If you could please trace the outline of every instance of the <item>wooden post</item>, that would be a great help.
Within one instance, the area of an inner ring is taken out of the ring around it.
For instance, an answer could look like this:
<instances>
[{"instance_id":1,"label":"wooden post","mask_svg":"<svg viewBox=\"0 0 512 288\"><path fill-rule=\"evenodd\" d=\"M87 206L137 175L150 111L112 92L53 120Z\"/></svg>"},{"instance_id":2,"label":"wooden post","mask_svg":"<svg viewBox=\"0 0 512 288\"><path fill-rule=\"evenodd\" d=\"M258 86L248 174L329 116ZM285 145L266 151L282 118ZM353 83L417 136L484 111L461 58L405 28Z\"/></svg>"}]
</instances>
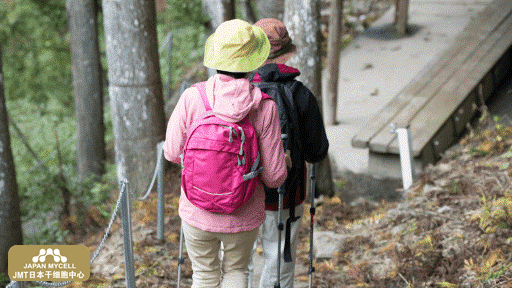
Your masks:
<instances>
[{"instance_id":1,"label":"wooden post","mask_svg":"<svg viewBox=\"0 0 512 288\"><path fill-rule=\"evenodd\" d=\"M328 63L326 80L327 86L327 92L325 105L327 106L328 115L325 115L326 123L333 125L338 124L337 119L338 86L339 70L339 60L340 40L342 33L342 19L343 15L342 11L343 7L343 0L332 0L330 5L331 5L329 21L329 28L327 54L327 63Z\"/></svg>"},{"instance_id":2,"label":"wooden post","mask_svg":"<svg viewBox=\"0 0 512 288\"><path fill-rule=\"evenodd\" d=\"M409 0L396 0L395 4L396 8L395 13L395 24L397 32L403 35L405 35L408 31L407 27L408 23L408 18Z\"/></svg>"}]
</instances>

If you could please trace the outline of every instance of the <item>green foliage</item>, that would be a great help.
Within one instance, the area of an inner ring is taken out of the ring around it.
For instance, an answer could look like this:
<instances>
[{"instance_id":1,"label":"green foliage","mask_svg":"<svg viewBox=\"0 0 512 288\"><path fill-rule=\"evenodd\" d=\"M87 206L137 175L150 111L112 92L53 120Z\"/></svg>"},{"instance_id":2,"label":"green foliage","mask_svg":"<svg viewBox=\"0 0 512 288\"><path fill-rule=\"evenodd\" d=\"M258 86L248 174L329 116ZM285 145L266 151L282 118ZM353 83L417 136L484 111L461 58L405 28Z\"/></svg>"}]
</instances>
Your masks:
<instances>
[{"instance_id":1,"label":"green foliage","mask_svg":"<svg viewBox=\"0 0 512 288\"><path fill-rule=\"evenodd\" d=\"M512 227L512 191L508 191L505 195L500 197L496 196L490 200L483 196L482 197L482 207L479 212L473 215L472 219L478 221L479 227L487 233L494 233L497 229L502 228L508 228Z\"/></svg>"},{"instance_id":2,"label":"green foliage","mask_svg":"<svg viewBox=\"0 0 512 288\"><path fill-rule=\"evenodd\" d=\"M51 245L57 243L64 243L65 239L69 232L60 230L60 224L58 220L53 220L45 227L41 227L40 233L36 235L24 235L24 245Z\"/></svg>"},{"instance_id":3,"label":"green foliage","mask_svg":"<svg viewBox=\"0 0 512 288\"><path fill-rule=\"evenodd\" d=\"M55 99L50 99L43 113L40 106L26 98L7 102L11 121L16 123L23 136L44 166L39 166L39 162L31 155L12 125L10 131L21 201L22 218L24 222L40 218L42 214L54 211L59 211L63 204L62 191L63 187L71 192L73 199L97 206L104 217L108 217L111 209L105 205L107 199L116 186L115 164L108 163L106 167L106 173L99 182L92 179L79 180L76 174L76 128L74 115L69 107L65 107ZM40 235L25 237L25 244L37 244L60 243L65 239L66 233L61 231L58 222L53 222L41 228ZM109 115L110 109L105 106L106 145L113 145L112 125ZM59 165L57 150L57 140L62 162L62 166ZM58 176L62 172L66 180L65 184L58 180Z\"/></svg>"},{"instance_id":4,"label":"green foliage","mask_svg":"<svg viewBox=\"0 0 512 288\"><path fill-rule=\"evenodd\" d=\"M10 279L7 273L0 273L0 285L1 287L5 287L10 281Z\"/></svg>"},{"instance_id":5,"label":"green foliage","mask_svg":"<svg viewBox=\"0 0 512 288\"><path fill-rule=\"evenodd\" d=\"M64 0L31 1L27 0L2 0L12 4L0 5L0 40L3 45L3 56L5 87L8 100L27 98L44 108L50 99L57 99L68 107L72 102L72 92L70 66L70 53L66 35L66 25Z\"/></svg>"},{"instance_id":6,"label":"green foliage","mask_svg":"<svg viewBox=\"0 0 512 288\"><path fill-rule=\"evenodd\" d=\"M203 25L208 22L209 19L207 15L203 14L202 9L202 1L200 0L180 1L182 0L167 0L167 6L166 11L158 15L159 17L159 23L163 29L167 30L171 30L180 28L194 26Z\"/></svg>"},{"instance_id":7,"label":"green foliage","mask_svg":"<svg viewBox=\"0 0 512 288\"><path fill-rule=\"evenodd\" d=\"M203 14L200 0L187 1L173 0L167 0L167 9L162 13L158 15L158 24L157 28L158 40L160 47L160 63L162 79L165 84L171 76L171 86L177 84L193 63L201 59L204 54L204 46L206 38L206 27L205 25L208 21L208 17ZM166 42L169 33L172 33L171 59L170 68L168 61L168 42Z\"/></svg>"},{"instance_id":8,"label":"green foliage","mask_svg":"<svg viewBox=\"0 0 512 288\"><path fill-rule=\"evenodd\" d=\"M495 249L486 255L482 255L479 262L473 260L473 258L468 259L464 260L464 265L465 269L471 271L475 273L480 283L485 283L492 280L496 279L503 275L509 271L511 266L505 256L501 249Z\"/></svg>"},{"instance_id":9,"label":"green foliage","mask_svg":"<svg viewBox=\"0 0 512 288\"><path fill-rule=\"evenodd\" d=\"M65 7L65 0L0 0L0 40L2 44L3 75L9 116L12 147L21 201L22 219L24 223L32 219L41 219L41 214L60 210L63 203L62 188L69 190L74 200L81 201L97 207L103 217L108 218L112 210L107 201L117 187L116 167L114 163L107 163L106 172L100 181L92 179L78 179L76 172L76 121L74 113L71 67L71 57L67 27L67 15ZM167 10L158 15L157 29L160 46L169 32L173 31L171 74L172 85L176 84L191 65L203 57L206 31L205 24L209 18L202 13L201 0L186 1L167 0ZM50 221L46 227L41 227L41 234L25 238L25 244L40 244L61 242L65 240L67 234L62 232L57 221ZM104 110L105 140L108 152L113 150L114 142L110 113L110 109L107 105ZM107 72L107 66L103 25L103 15L98 15L100 51L103 68ZM167 62L167 46L160 52L162 78L166 84L169 70ZM22 138L26 141L37 157L30 153ZM58 180L60 172L64 175L65 181ZM15 123L21 132L21 137L14 128ZM57 149L60 153L61 161L57 158ZM106 99L109 93L105 92Z\"/></svg>"},{"instance_id":10,"label":"green foliage","mask_svg":"<svg viewBox=\"0 0 512 288\"><path fill-rule=\"evenodd\" d=\"M457 288L458 286L457 284L453 284L448 282L440 282L436 284L439 286L437 287L444 288Z\"/></svg>"},{"instance_id":11,"label":"green foliage","mask_svg":"<svg viewBox=\"0 0 512 288\"><path fill-rule=\"evenodd\" d=\"M470 151L471 154L481 156L485 156L489 154L489 152L481 149L475 148L471 148Z\"/></svg>"},{"instance_id":12,"label":"green foliage","mask_svg":"<svg viewBox=\"0 0 512 288\"><path fill-rule=\"evenodd\" d=\"M451 185L450 185L449 189L452 194L458 194L462 192L462 186L460 182L458 181L452 181Z\"/></svg>"}]
</instances>

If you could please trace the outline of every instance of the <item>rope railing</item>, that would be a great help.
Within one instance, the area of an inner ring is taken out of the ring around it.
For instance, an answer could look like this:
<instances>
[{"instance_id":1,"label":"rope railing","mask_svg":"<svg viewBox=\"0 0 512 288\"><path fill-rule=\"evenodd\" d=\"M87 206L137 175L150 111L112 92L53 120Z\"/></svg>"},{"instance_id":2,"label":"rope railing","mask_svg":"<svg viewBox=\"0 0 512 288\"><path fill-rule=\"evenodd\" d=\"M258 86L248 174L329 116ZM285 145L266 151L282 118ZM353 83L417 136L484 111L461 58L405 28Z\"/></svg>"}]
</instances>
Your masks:
<instances>
[{"instance_id":1,"label":"rope railing","mask_svg":"<svg viewBox=\"0 0 512 288\"><path fill-rule=\"evenodd\" d=\"M139 198L130 190L128 181L125 179L120 180L119 196L108 226L100 244L94 253L90 262L90 266L95 261L104 245L110 233L111 228L120 208L121 208L121 215L123 235L123 242L125 258L126 287L130 288L135 287L134 272L134 266L133 247L131 229L131 224L130 199L132 198L138 201L145 201L153 188L155 181L157 181L158 199L157 210L157 237L160 241L164 239L164 207L163 184L164 167L163 154L163 140L157 144L157 159L155 169L151 182L147 191L143 197ZM62 287L72 283L75 281L66 281L57 283L53 282L38 281L34 281L35 284L47 287ZM20 288L28 287L32 282L11 281L5 288Z\"/></svg>"},{"instance_id":2,"label":"rope railing","mask_svg":"<svg viewBox=\"0 0 512 288\"><path fill-rule=\"evenodd\" d=\"M112 224L117 214L119 207L121 207L123 230L123 243L125 254L125 268L127 288L135 288L134 277L133 244L132 242L131 227L130 198L140 201L145 201L153 188L156 179L157 182L158 197L157 212L157 237L160 241L164 239L164 207L163 184L164 176L163 145L164 141L157 143L157 158L155 170L150 185L144 196L140 198L130 191L127 179L121 180L120 194L109 224L101 243L96 250L90 263L92 265L93 261L98 257L100 251L109 235ZM172 41L173 33L169 32L159 52L162 52L165 46L168 45L168 55L167 60L169 68L169 73L166 87L167 99L170 98L171 66ZM48 287L62 287L73 283L73 281L67 281L58 283L35 281L36 284ZM21 288L27 287L29 282L11 281L5 288ZM183 80L180 89L180 96L189 85ZM44 163L53 157L57 152L53 150L53 153L47 156L42 163ZM63 146L66 147L76 139L76 136L69 139ZM29 171L33 171L41 166L41 163L30 168ZM125 197L129 195L132 197Z\"/></svg>"},{"instance_id":3,"label":"rope railing","mask_svg":"<svg viewBox=\"0 0 512 288\"><path fill-rule=\"evenodd\" d=\"M150 193L153 188L156 179L163 163L161 163L163 159L163 152L162 154L163 148L163 141L157 144L157 160L152 179L150 184L144 196L139 198L132 192L130 190L130 195L131 195L133 199L140 201L145 201L150 194Z\"/></svg>"},{"instance_id":4,"label":"rope railing","mask_svg":"<svg viewBox=\"0 0 512 288\"><path fill-rule=\"evenodd\" d=\"M121 187L116 205L111 217L109 224L103 237L101 242L96 250L93 254L92 258L90 261L90 266L95 261L104 245L110 233L110 231L116 216L121 203L121 201L127 189L127 181L125 180L121 182ZM66 281L58 283L49 282L41 281L35 281L36 284L41 285L47 287L62 287L70 284L75 281ZM6 288L16 288L25 287L27 283L17 281L13 281L7 285Z\"/></svg>"}]
</instances>

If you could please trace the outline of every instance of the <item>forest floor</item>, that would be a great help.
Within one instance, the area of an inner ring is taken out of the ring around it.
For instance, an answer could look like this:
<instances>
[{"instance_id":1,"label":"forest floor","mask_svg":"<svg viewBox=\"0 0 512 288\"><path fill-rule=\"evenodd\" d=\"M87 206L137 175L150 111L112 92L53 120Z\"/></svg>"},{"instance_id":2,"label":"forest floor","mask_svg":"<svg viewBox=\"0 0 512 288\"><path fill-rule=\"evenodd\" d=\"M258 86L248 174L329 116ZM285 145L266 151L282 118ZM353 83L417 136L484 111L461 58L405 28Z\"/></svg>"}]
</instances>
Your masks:
<instances>
[{"instance_id":1,"label":"forest floor","mask_svg":"<svg viewBox=\"0 0 512 288\"><path fill-rule=\"evenodd\" d=\"M331 259L319 259L314 261L313 287L512 287L512 132L512 123L498 123L485 116L478 127L471 131L456 145L449 150L437 164L428 166L401 200L393 203L376 203L366 199L361 199L351 204L344 203L337 197L317 201L317 213L315 217L315 231L331 231L343 236L339 244L339 249ZM175 287L177 279L180 220L177 214L179 190L179 168L173 165L166 174L165 219L165 242L156 239L156 195L152 195L146 202L134 202L132 218L135 259L135 274L137 287ZM121 224L117 218L112 233L92 267L91 279L83 283L76 282L73 287L125 287ZM297 264L307 266L309 262L309 214L303 217ZM185 262L182 268L182 287L190 287L192 270L185 253ZM102 230L82 243L94 251L103 236ZM296 281L308 283L308 273L296 275ZM117 195L112 195L112 203L116 200Z\"/></svg>"}]
</instances>

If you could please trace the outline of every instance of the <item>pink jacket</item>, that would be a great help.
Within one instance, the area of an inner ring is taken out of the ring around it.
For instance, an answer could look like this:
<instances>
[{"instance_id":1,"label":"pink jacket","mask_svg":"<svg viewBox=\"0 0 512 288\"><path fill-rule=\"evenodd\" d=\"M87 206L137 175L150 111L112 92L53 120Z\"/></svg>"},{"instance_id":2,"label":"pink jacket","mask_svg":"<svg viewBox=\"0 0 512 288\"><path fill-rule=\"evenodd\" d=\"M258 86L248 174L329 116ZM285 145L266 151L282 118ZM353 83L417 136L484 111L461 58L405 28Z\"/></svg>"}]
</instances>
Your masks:
<instances>
[{"instance_id":1,"label":"pink jacket","mask_svg":"<svg viewBox=\"0 0 512 288\"><path fill-rule=\"evenodd\" d=\"M287 176L287 172L284 153L281 138L281 132L277 108L272 100L261 101L263 93L246 79L237 79L217 73L206 82L206 95L215 114L224 120L232 122L237 122L247 116L257 132L263 170L259 177L268 187L276 188L283 184ZM228 233L233 233L252 230L260 226L265 219L264 191L263 185L259 182L253 197L245 204L230 214L213 213L200 209L189 202L182 189L179 204L179 214L182 220L191 225L206 231ZM188 129L193 121L204 113L205 109L197 88L192 87L184 91L176 106L175 110L169 120L164 147L165 158L171 162L180 163L179 156L182 152L186 139Z\"/></svg>"}]
</instances>

